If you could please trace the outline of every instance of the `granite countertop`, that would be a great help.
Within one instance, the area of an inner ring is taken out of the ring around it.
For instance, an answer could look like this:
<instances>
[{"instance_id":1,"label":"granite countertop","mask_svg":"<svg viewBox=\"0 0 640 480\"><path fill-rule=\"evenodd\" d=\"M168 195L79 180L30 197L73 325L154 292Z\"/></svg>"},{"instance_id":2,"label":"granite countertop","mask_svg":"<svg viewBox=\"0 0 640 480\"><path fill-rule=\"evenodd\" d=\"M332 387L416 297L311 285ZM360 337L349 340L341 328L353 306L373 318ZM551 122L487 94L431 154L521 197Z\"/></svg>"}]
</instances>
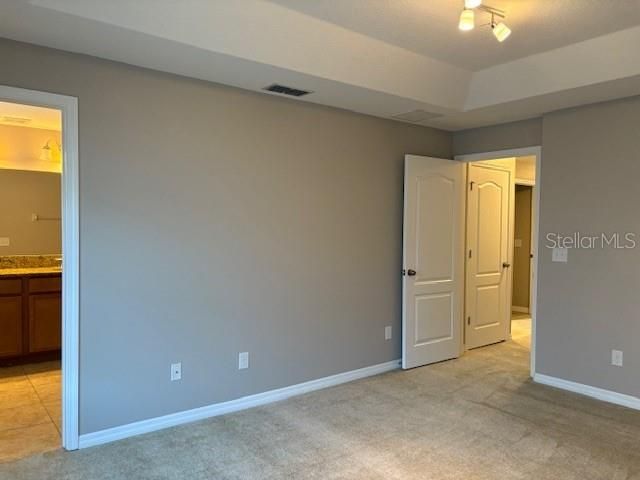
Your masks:
<instances>
[{"instance_id":1,"label":"granite countertop","mask_svg":"<svg viewBox=\"0 0 640 480\"><path fill-rule=\"evenodd\" d=\"M60 255L13 255L11 256L0 256L0 277L42 275L56 275L62 272Z\"/></svg>"},{"instance_id":2,"label":"granite countertop","mask_svg":"<svg viewBox=\"0 0 640 480\"><path fill-rule=\"evenodd\" d=\"M0 277L22 276L41 275L62 274L62 267L27 267L25 268L0 268Z\"/></svg>"}]
</instances>

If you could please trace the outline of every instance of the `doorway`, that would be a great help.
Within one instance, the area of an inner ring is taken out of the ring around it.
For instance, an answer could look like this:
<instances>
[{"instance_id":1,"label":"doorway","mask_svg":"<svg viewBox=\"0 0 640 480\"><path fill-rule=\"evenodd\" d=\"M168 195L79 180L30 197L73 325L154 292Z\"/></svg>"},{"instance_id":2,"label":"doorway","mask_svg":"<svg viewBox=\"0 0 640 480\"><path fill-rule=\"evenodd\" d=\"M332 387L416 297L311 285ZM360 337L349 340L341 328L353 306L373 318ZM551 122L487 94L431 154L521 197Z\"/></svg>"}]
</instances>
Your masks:
<instances>
[{"instance_id":1,"label":"doorway","mask_svg":"<svg viewBox=\"0 0 640 480\"><path fill-rule=\"evenodd\" d=\"M511 339L526 348L530 348L531 322L530 310L532 281L531 277L533 256L532 251L533 240L532 235L532 223L533 185L518 183L518 179L516 179L514 203L514 242L511 311Z\"/></svg>"},{"instance_id":2,"label":"doorway","mask_svg":"<svg viewBox=\"0 0 640 480\"><path fill-rule=\"evenodd\" d=\"M541 159L541 147L526 148L455 157L455 161L407 155L405 163L405 197L403 283L403 368L410 368L461 356L466 350L506 340L512 337L513 260L515 240L515 185L526 170L539 176ZM536 309L537 209L540 189L535 187L535 179L525 181L532 187L529 301L531 351L530 356L531 375L535 372L535 315ZM439 185L440 192L430 201L429 192L437 192L433 185Z\"/></svg>"},{"instance_id":3,"label":"doorway","mask_svg":"<svg viewBox=\"0 0 640 480\"><path fill-rule=\"evenodd\" d=\"M530 309L531 299L533 246L536 241L533 234L532 221L536 165L536 156L518 156L509 158L482 160L467 163L468 177L466 224L468 257L465 290L465 313L466 317L465 346L467 350L498 343L509 339L530 350L531 324Z\"/></svg>"},{"instance_id":4,"label":"doorway","mask_svg":"<svg viewBox=\"0 0 640 480\"><path fill-rule=\"evenodd\" d=\"M4 142L0 160L0 173L6 176L16 198L3 210L0 228L0 315L3 325L0 358L0 385L8 392L3 398L14 404L0 406L15 410L15 415L2 416L0 439L6 440L8 448L3 445L3 453L9 460L60 447L70 450L78 449L79 262L78 132L77 98L5 86L0 86L0 126L19 127L24 130L11 130L9 138L20 139L7 149L8 142ZM50 125L52 118L57 118L57 126Z\"/></svg>"}]
</instances>

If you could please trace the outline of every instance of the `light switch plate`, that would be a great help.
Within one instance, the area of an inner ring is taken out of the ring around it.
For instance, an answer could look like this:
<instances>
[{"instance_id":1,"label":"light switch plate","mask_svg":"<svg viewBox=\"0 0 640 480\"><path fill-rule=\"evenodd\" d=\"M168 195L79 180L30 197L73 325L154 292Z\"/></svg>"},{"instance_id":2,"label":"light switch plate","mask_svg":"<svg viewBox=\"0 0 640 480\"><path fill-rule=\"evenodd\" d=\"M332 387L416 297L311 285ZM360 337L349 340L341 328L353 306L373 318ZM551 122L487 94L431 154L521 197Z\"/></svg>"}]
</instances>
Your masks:
<instances>
[{"instance_id":1,"label":"light switch plate","mask_svg":"<svg viewBox=\"0 0 640 480\"><path fill-rule=\"evenodd\" d=\"M615 366L622 367L623 365L623 352L619 350L612 350L611 355L611 364Z\"/></svg>"},{"instance_id":2,"label":"light switch plate","mask_svg":"<svg viewBox=\"0 0 640 480\"><path fill-rule=\"evenodd\" d=\"M3 247L10 246L10 238L8 237L0 237L0 247Z\"/></svg>"},{"instance_id":3,"label":"light switch plate","mask_svg":"<svg viewBox=\"0 0 640 480\"><path fill-rule=\"evenodd\" d=\"M568 260L568 249L566 248L553 248L552 251L552 262L557 262L566 263Z\"/></svg>"},{"instance_id":4,"label":"light switch plate","mask_svg":"<svg viewBox=\"0 0 640 480\"><path fill-rule=\"evenodd\" d=\"M241 352L240 354L239 352L238 363L238 369L245 369L249 368L249 353L247 352Z\"/></svg>"},{"instance_id":5,"label":"light switch plate","mask_svg":"<svg viewBox=\"0 0 640 480\"><path fill-rule=\"evenodd\" d=\"M386 326L385 329L385 340L390 340L392 337L392 327L390 326Z\"/></svg>"}]
</instances>

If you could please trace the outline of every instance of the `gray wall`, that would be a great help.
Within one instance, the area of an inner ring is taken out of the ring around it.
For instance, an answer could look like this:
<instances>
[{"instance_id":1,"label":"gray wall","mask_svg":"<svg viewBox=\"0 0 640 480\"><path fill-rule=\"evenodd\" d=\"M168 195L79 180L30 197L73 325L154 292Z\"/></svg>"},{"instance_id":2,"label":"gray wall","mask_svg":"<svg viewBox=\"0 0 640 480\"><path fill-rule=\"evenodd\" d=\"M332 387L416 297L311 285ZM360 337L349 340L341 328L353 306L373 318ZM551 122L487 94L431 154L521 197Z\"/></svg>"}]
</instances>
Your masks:
<instances>
[{"instance_id":1,"label":"gray wall","mask_svg":"<svg viewBox=\"0 0 640 480\"><path fill-rule=\"evenodd\" d=\"M453 151L454 155L458 155L481 152L486 152L541 145L542 141L542 118L538 118L522 121L468 130L459 131L453 133Z\"/></svg>"},{"instance_id":2,"label":"gray wall","mask_svg":"<svg viewBox=\"0 0 640 480\"><path fill-rule=\"evenodd\" d=\"M449 157L451 153L451 134L444 132L238 90L86 57L0 40L0 83L78 96L80 121L81 289L80 429L84 433L192 408L396 359L400 357L402 189L404 153ZM183 381L169 383L169 364L177 360L183 362ZM237 371L237 354L249 350L251 369ZM384 342L384 325L393 325L394 341Z\"/></svg>"},{"instance_id":3,"label":"gray wall","mask_svg":"<svg viewBox=\"0 0 640 480\"><path fill-rule=\"evenodd\" d=\"M640 98L634 98L592 105L545 115L542 121L541 143L542 147L540 230L540 267L538 279L537 345L536 370L540 373L640 397L640 348L637 343L640 333L638 314L640 307L640 250L570 250L568 263L551 263L551 250L544 248L547 232L592 234L622 232L640 233L638 210L640 195L637 182L640 177ZM521 127L496 126L488 150L529 146L536 130L532 129L516 143L508 134ZM468 153L485 151L487 145L479 130L454 135L454 151ZM623 350L625 366L621 368L610 366L612 348Z\"/></svg>"},{"instance_id":4,"label":"gray wall","mask_svg":"<svg viewBox=\"0 0 640 480\"><path fill-rule=\"evenodd\" d=\"M0 237L10 237L10 245L5 247L0 246L0 255L51 254L60 254L61 250L61 194L60 175L56 173L35 172L14 170L0 169ZM42 217L53 218L58 220L45 220L33 222L30 218L34 212Z\"/></svg>"},{"instance_id":5,"label":"gray wall","mask_svg":"<svg viewBox=\"0 0 640 480\"><path fill-rule=\"evenodd\" d=\"M549 249L541 248L539 283L537 370L541 373L640 397L640 322L637 315L640 310L640 249L626 250L601 249L569 251L568 264L552 263ZM640 178L640 97L631 99L595 105L545 116L543 126L544 131L540 225L543 242L545 232L592 234L622 232L640 233L640 219L638 212L640 193L637 182ZM611 349L624 350L624 368L611 366Z\"/></svg>"}]
</instances>

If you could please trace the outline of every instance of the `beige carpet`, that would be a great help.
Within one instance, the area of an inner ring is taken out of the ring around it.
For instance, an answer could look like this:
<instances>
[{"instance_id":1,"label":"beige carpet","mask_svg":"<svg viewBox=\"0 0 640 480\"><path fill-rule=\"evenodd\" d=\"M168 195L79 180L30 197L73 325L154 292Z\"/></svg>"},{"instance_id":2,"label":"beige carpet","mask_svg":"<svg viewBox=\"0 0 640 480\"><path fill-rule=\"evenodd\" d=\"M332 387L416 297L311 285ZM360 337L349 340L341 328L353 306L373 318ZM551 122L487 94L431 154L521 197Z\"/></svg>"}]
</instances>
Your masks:
<instances>
[{"instance_id":1,"label":"beige carpet","mask_svg":"<svg viewBox=\"0 0 640 480\"><path fill-rule=\"evenodd\" d=\"M398 371L314 393L271 405L73 453L51 452L0 466L0 479L83 479L362 479L437 479L493 480L514 479L573 479L640 480L640 413L535 384L528 379L528 351L514 341L472 351L460 359L404 372Z\"/></svg>"}]
</instances>

